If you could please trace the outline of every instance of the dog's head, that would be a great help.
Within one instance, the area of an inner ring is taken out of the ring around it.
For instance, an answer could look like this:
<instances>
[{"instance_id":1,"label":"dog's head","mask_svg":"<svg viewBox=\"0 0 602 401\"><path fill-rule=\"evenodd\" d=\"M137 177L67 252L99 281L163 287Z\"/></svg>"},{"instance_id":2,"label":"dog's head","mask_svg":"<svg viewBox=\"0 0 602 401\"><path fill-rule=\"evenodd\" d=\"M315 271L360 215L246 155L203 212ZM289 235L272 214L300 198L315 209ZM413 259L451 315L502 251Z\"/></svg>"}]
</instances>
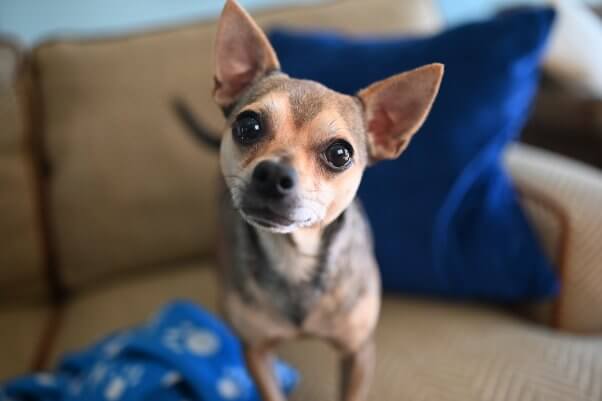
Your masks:
<instances>
[{"instance_id":1,"label":"dog's head","mask_svg":"<svg viewBox=\"0 0 602 401\"><path fill-rule=\"evenodd\" d=\"M343 95L313 81L293 79L280 72L277 56L264 34L248 14L233 0L227 0L218 27L215 51L215 80L214 99L227 116L227 125L222 140L220 160L222 171L235 206L250 224L275 232L288 233L300 228L329 224L349 206L355 195L366 166L379 160L397 158L426 118L437 93L443 74L443 65L431 64L378 82L362 90L355 96Z\"/></svg>"}]
</instances>

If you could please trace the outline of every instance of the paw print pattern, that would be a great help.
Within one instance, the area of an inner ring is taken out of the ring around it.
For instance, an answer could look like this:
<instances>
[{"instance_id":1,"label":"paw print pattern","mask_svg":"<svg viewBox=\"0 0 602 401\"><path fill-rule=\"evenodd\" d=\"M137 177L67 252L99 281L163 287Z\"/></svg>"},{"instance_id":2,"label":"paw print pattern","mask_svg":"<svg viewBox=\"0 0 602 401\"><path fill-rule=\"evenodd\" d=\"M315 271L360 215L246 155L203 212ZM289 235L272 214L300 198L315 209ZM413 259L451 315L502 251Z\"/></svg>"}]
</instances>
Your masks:
<instances>
[{"instance_id":1,"label":"paw print pattern","mask_svg":"<svg viewBox=\"0 0 602 401\"><path fill-rule=\"evenodd\" d=\"M220 376L216 380L216 388L217 392L223 400L231 401L245 398L245 392L249 384L249 380L246 372L241 366L232 366L225 369Z\"/></svg>"},{"instance_id":2,"label":"paw print pattern","mask_svg":"<svg viewBox=\"0 0 602 401\"><path fill-rule=\"evenodd\" d=\"M127 382L122 376L118 376L111 379L105 389L104 394L104 398L108 401L114 401L120 399L127 387Z\"/></svg>"},{"instance_id":3,"label":"paw print pattern","mask_svg":"<svg viewBox=\"0 0 602 401\"><path fill-rule=\"evenodd\" d=\"M218 392L223 399L228 400L235 400L241 396L241 390L238 383L233 378L227 377L221 377L217 382L217 388Z\"/></svg>"},{"instance_id":4,"label":"paw print pattern","mask_svg":"<svg viewBox=\"0 0 602 401\"><path fill-rule=\"evenodd\" d=\"M42 386L46 386L48 387L55 386L56 384L56 379L51 374L45 373L40 373L35 376L35 379L38 384Z\"/></svg>"},{"instance_id":5,"label":"paw print pattern","mask_svg":"<svg viewBox=\"0 0 602 401\"><path fill-rule=\"evenodd\" d=\"M123 375L127 378L128 384L132 387L138 386L140 384L142 377L144 373L144 369L142 365L136 364L125 366L123 371Z\"/></svg>"},{"instance_id":6,"label":"paw print pattern","mask_svg":"<svg viewBox=\"0 0 602 401\"><path fill-rule=\"evenodd\" d=\"M196 326L189 322L183 322L178 326L167 329L162 340L163 345L175 353L179 354L186 353L204 357L211 356L218 352L220 345L219 339L215 334L208 330Z\"/></svg>"},{"instance_id":7,"label":"paw print pattern","mask_svg":"<svg viewBox=\"0 0 602 401\"><path fill-rule=\"evenodd\" d=\"M112 358L116 356L122 350L130 336L126 334L121 334L112 339L103 346L103 353L106 358Z\"/></svg>"},{"instance_id":8,"label":"paw print pattern","mask_svg":"<svg viewBox=\"0 0 602 401\"><path fill-rule=\"evenodd\" d=\"M141 383L144 373L144 366L137 364L126 365L117 370L108 369L104 364L99 364L94 369L90 377L92 385L98 385L102 394L104 399L108 401L115 401L120 400L127 391L136 387Z\"/></svg>"},{"instance_id":9,"label":"paw print pattern","mask_svg":"<svg viewBox=\"0 0 602 401\"><path fill-rule=\"evenodd\" d=\"M182 381L182 377L178 372L174 371L170 371L165 374L161 380L161 385L164 387L170 387L175 385Z\"/></svg>"},{"instance_id":10,"label":"paw print pattern","mask_svg":"<svg viewBox=\"0 0 602 401\"><path fill-rule=\"evenodd\" d=\"M100 383L105 377L105 374L106 376L108 370L108 366L104 363L103 362L99 362L94 366L89 375L89 381L90 381L92 385L96 385Z\"/></svg>"}]
</instances>

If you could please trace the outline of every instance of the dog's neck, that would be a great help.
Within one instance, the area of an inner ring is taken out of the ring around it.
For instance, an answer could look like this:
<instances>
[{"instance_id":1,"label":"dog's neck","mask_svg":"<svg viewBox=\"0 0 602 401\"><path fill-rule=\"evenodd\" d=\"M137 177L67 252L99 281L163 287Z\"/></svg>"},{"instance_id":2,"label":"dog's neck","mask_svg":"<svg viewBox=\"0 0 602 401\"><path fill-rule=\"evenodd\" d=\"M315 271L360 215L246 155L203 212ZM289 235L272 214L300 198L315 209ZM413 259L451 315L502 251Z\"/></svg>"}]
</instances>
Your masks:
<instances>
[{"instance_id":1,"label":"dog's neck","mask_svg":"<svg viewBox=\"0 0 602 401\"><path fill-rule=\"evenodd\" d=\"M318 256L320 250L321 242L324 230L324 226L317 225L313 227L301 228L289 234L288 233L288 238L292 245L297 249L299 253L306 255Z\"/></svg>"},{"instance_id":2,"label":"dog's neck","mask_svg":"<svg viewBox=\"0 0 602 401\"><path fill-rule=\"evenodd\" d=\"M325 257L331 253L330 247L336 235L341 231L345 218L345 211L328 225L320 225L299 229L287 234L275 233L255 228L261 247L265 250L272 260L273 268L294 281L306 281L312 278L316 269L324 269L323 264L327 263ZM296 268L291 269L292 262Z\"/></svg>"}]
</instances>

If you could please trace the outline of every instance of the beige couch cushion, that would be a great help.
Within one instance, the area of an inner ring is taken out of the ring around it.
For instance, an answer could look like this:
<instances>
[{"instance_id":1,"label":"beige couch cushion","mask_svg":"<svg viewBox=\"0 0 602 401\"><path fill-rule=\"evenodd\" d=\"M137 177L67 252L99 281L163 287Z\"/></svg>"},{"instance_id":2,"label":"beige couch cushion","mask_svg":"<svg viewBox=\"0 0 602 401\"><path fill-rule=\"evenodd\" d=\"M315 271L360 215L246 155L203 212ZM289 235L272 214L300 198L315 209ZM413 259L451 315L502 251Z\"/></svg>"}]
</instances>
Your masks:
<instances>
[{"instance_id":1,"label":"beige couch cushion","mask_svg":"<svg viewBox=\"0 0 602 401\"><path fill-rule=\"evenodd\" d=\"M28 372L32 367L48 323L51 316L50 309L46 307L29 305L9 306L5 305L0 307L0 383L9 378Z\"/></svg>"},{"instance_id":2,"label":"beige couch cushion","mask_svg":"<svg viewBox=\"0 0 602 401\"><path fill-rule=\"evenodd\" d=\"M164 266L156 271L139 274L126 275L116 282L111 281L81 292L65 306L62 314L61 327L51 352L51 361L55 362L63 352L81 348L117 329L122 329L147 319L167 302L177 299L189 299L199 303L214 313L217 309L217 287L213 269L205 263L198 262Z\"/></svg>"},{"instance_id":3,"label":"beige couch cushion","mask_svg":"<svg viewBox=\"0 0 602 401\"><path fill-rule=\"evenodd\" d=\"M564 212L556 207L555 203L545 196L529 189L521 179L522 174L513 167L513 161L516 157L520 158L529 156L520 152L525 145L515 144L507 149L507 156L505 160L509 168L517 174L518 190L520 197L520 203L535 232L542 247L554 267L558 269L556 273L560 277L560 268L565 262L564 250L568 228L566 224ZM541 324L551 327L555 327L555 317L557 304L555 299L524 305L519 310L531 319Z\"/></svg>"},{"instance_id":4,"label":"beige couch cushion","mask_svg":"<svg viewBox=\"0 0 602 401\"><path fill-rule=\"evenodd\" d=\"M26 137L26 130L24 105L21 64L20 56L14 46L0 40L0 303L8 301L14 302L18 299L44 293L46 289L43 278L43 268L44 260L41 244L41 235L36 188L29 143Z\"/></svg>"},{"instance_id":5,"label":"beige couch cushion","mask_svg":"<svg viewBox=\"0 0 602 401\"><path fill-rule=\"evenodd\" d=\"M412 400L431 401L590 401L602 399L602 387L599 379L602 372L602 342L600 338L583 338L556 334L521 320L509 314L484 307L456 305L405 299L388 299L384 302L383 313L377 332L377 367L370 399L382 401ZM301 370L302 380L300 387L290 400L334 400L337 386L336 359L332 349L314 340L284 345L281 354Z\"/></svg>"},{"instance_id":6,"label":"beige couch cushion","mask_svg":"<svg viewBox=\"0 0 602 401\"><path fill-rule=\"evenodd\" d=\"M564 238L566 231L563 222L563 216L552 206L547 203L546 200L539 197L535 194L526 192L520 192L520 204L532 226L543 249L559 275L558 266L561 266L563 262L563 253L562 253ZM532 320L550 327L554 327L556 300L551 299L522 305L519 312L522 312Z\"/></svg>"},{"instance_id":7,"label":"beige couch cushion","mask_svg":"<svg viewBox=\"0 0 602 401\"><path fill-rule=\"evenodd\" d=\"M170 107L172 97L178 95L188 99L214 127L221 127L222 118L210 98L212 79L212 46L214 38L214 23L187 26L169 31L108 40L51 42L36 49L34 56L44 127L44 135L52 171L50 212L54 244L61 273L67 287L74 287L111 273L201 256L212 252L214 232L214 180L217 173L216 159L209 151L196 145L174 117ZM402 1L374 0L368 8L363 0L345 0L330 4L265 13L258 19L264 24L284 23L299 26L316 26L344 29L356 32L385 32L402 31L404 22L412 28L420 27ZM430 6L413 0L411 9L424 10ZM433 18L425 22L424 30L433 28L436 24Z\"/></svg>"},{"instance_id":8,"label":"beige couch cushion","mask_svg":"<svg viewBox=\"0 0 602 401\"><path fill-rule=\"evenodd\" d=\"M118 273L141 266L160 264L210 253L213 247L214 225L214 182L217 176L215 156L195 143L192 137L182 130L170 111L170 98L174 93L198 93L196 65L187 55L197 35L187 31L180 39L160 36L111 42L50 44L36 51L36 59L40 74L39 82L46 126L45 137L52 170L50 208L53 240L63 280L68 287L91 282L109 273Z\"/></svg>"},{"instance_id":9,"label":"beige couch cushion","mask_svg":"<svg viewBox=\"0 0 602 401\"><path fill-rule=\"evenodd\" d=\"M535 400L558 401L588 401L601 399L602 391L599 379L602 372L602 341L598 338L584 338L555 334L539 326L534 326L506 312L485 307L388 298L384 301L383 314L377 332L378 363L371 400L474 401L518 401ZM217 295L213 271L200 263L172 267L168 270L129 279L112 286L102 286L82 293L65 309L64 324L53 352L55 361L61 352L83 346L112 330L143 321L164 302L176 298L190 298L215 312ZM320 342L313 340L289 343L282 346L280 354L301 370L303 381L291 400L334 400L338 373L335 355L331 348Z\"/></svg>"}]
</instances>

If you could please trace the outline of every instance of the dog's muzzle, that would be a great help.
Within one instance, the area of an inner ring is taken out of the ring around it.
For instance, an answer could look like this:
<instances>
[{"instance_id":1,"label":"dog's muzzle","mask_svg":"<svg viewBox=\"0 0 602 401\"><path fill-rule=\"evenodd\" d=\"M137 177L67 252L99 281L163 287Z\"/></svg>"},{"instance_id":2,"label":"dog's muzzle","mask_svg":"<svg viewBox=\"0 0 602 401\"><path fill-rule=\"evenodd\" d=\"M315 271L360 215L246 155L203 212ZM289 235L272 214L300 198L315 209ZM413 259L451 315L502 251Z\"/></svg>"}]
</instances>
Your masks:
<instances>
[{"instance_id":1,"label":"dog's muzzle","mask_svg":"<svg viewBox=\"0 0 602 401\"><path fill-rule=\"evenodd\" d=\"M254 223L267 228L273 228L290 226L301 222L295 218L294 212L298 207L298 196L297 192L299 179L296 170L287 164L266 160L257 164L252 173L250 181L246 189L241 206L242 213Z\"/></svg>"}]
</instances>

